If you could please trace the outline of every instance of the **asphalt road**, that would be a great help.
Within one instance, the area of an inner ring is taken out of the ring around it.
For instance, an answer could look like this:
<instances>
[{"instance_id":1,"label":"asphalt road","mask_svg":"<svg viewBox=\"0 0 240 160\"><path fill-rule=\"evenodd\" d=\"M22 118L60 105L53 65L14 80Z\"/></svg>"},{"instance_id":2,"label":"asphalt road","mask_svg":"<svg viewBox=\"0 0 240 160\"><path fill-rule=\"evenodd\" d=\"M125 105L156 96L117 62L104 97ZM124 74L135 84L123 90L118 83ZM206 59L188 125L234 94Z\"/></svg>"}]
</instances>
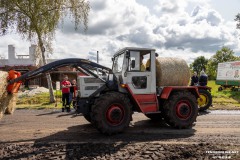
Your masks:
<instances>
[{"instance_id":1,"label":"asphalt road","mask_svg":"<svg viewBox=\"0 0 240 160\"><path fill-rule=\"evenodd\" d=\"M13 115L8 116L4 116L0 123L0 159L52 159L70 159L74 158L85 159L159 159L185 159L204 158L215 159L219 158L224 159L240 159L240 111L214 111L202 113L198 116L196 124L192 129L186 129L182 130L174 129L168 126L163 122L153 122L140 113L134 113L130 127L124 133L111 136L102 135L90 124L85 120L83 116L76 115L73 113L63 113L58 110L16 110Z\"/></svg>"}]
</instances>

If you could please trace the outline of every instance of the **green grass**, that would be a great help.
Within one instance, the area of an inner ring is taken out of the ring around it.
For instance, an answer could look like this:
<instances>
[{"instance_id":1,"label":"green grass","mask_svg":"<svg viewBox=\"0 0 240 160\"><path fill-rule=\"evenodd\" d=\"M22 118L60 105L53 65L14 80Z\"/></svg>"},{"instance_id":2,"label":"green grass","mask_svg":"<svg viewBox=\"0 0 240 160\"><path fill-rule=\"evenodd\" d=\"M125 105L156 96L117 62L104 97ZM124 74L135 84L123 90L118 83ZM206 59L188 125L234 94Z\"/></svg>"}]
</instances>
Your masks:
<instances>
[{"instance_id":1,"label":"green grass","mask_svg":"<svg viewBox=\"0 0 240 160\"><path fill-rule=\"evenodd\" d=\"M55 93L55 97L57 95L56 100L58 100L54 103L50 103L49 100L49 93L43 93L37 94L33 96L25 96L18 98L17 104L17 108L24 109L45 109L60 108L62 107L61 98L61 92L58 92L56 95L56 91Z\"/></svg>"},{"instance_id":2,"label":"green grass","mask_svg":"<svg viewBox=\"0 0 240 160\"><path fill-rule=\"evenodd\" d=\"M233 91L230 89L226 89L222 91L218 91L219 84L218 86L217 84L216 86L215 81L209 81L208 84L208 86L212 88L211 93L213 97L213 107L211 107L209 108L213 110L216 109L227 109L240 110L240 91ZM61 92L59 92L56 94L56 91L55 94L56 95L58 95L57 102L58 103L49 103L49 93L42 93L31 97L29 96L22 97L18 99L17 104L17 108L24 108L43 109L62 108L61 97Z\"/></svg>"},{"instance_id":3,"label":"green grass","mask_svg":"<svg viewBox=\"0 0 240 160\"><path fill-rule=\"evenodd\" d=\"M212 109L240 109L240 91L233 91L230 89L225 89L221 91L218 91L218 87L219 89L220 85L215 85L215 81L209 81L208 84L208 86L212 88L211 92L213 99L213 108L209 108Z\"/></svg>"}]
</instances>

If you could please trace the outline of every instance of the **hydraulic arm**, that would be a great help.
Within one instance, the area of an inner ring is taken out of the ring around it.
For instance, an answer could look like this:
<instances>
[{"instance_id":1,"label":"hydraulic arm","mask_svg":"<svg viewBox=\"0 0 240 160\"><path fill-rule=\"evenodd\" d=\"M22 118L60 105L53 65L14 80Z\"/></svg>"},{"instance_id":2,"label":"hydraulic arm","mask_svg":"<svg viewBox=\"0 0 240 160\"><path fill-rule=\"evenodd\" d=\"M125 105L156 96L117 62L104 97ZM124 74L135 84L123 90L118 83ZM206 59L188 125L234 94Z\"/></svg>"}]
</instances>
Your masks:
<instances>
[{"instance_id":1,"label":"hydraulic arm","mask_svg":"<svg viewBox=\"0 0 240 160\"><path fill-rule=\"evenodd\" d=\"M67 59L64 59L55 61L41 67L37 69L26 73L22 75L20 74L22 73L12 70L9 71L9 75L8 80L9 80L8 84L7 89L9 93L14 93L18 92L18 90L22 82L23 81L27 80L32 79L41 75L47 72L49 72L61 67L67 66L71 66L74 67L80 71L84 72L86 74L94 76L96 78L98 78L105 82L106 81L102 79L97 75L99 74L94 73L93 70L97 70L103 73L112 73L112 71L111 69L106 67L90 61L85 59L75 58L71 58Z\"/></svg>"}]
</instances>

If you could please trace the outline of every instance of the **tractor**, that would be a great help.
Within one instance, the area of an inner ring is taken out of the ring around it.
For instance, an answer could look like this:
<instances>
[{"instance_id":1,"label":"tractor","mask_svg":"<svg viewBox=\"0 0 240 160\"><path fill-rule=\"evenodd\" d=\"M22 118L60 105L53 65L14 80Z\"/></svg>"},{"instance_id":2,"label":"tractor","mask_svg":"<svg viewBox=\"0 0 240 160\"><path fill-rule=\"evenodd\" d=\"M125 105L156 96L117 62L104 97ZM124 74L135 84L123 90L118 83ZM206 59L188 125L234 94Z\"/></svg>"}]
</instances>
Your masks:
<instances>
[{"instance_id":1,"label":"tractor","mask_svg":"<svg viewBox=\"0 0 240 160\"><path fill-rule=\"evenodd\" d=\"M205 110L209 109L210 106L212 106L212 98L211 91L211 87L203 86L196 86L198 87L199 97L197 101L198 101L199 109L199 111L207 111Z\"/></svg>"},{"instance_id":2,"label":"tractor","mask_svg":"<svg viewBox=\"0 0 240 160\"><path fill-rule=\"evenodd\" d=\"M76 58L64 59L50 63L35 70L21 75L18 72L10 71L11 76L9 80L8 91L10 93L17 92L20 82L33 78L47 72L50 72L58 67L69 66L73 67L85 74L87 76L78 76L77 80L78 92L76 103L77 113L82 113L85 119L95 126L101 133L110 135L122 132L128 127L132 118L132 114L135 112L140 112L144 114L149 118L153 120L164 120L168 125L179 129L183 129L192 127L198 114L198 105L197 100L199 97L198 87L194 86L156 86L156 64L155 60L156 56L154 49L128 47L122 49L115 53L112 59L113 64L111 69L109 68L85 59ZM148 56L150 60L150 70L141 71L141 64L140 60L142 55Z\"/></svg>"}]
</instances>

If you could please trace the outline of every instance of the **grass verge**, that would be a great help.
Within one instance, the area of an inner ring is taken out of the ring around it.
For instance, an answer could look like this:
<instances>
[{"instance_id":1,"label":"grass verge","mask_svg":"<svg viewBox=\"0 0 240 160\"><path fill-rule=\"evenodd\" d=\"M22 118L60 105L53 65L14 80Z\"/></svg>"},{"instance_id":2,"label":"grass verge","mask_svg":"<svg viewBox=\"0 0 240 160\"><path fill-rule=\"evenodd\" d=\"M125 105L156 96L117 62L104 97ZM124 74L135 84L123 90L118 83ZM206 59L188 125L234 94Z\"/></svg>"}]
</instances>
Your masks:
<instances>
[{"instance_id":1,"label":"grass verge","mask_svg":"<svg viewBox=\"0 0 240 160\"><path fill-rule=\"evenodd\" d=\"M37 94L33 96L23 96L18 98L17 104L16 108L21 109L50 109L59 108L59 110L62 106L61 99L61 92L55 92L56 102L54 103L49 103L49 93L43 93Z\"/></svg>"},{"instance_id":2,"label":"grass verge","mask_svg":"<svg viewBox=\"0 0 240 160\"><path fill-rule=\"evenodd\" d=\"M219 85L215 85L215 81L208 81L208 86L212 88L211 92L213 99L213 107L210 107L210 110L215 110L219 109L224 110L240 110L240 91L233 91L229 89L226 89L222 91L218 91L218 89ZM24 109L48 109L59 108L59 110L62 106L61 99L61 92L55 92L55 96L57 97L57 102L55 103L49 103L49 93L44 93L38 94L34 96L26 96L19 98L18 99L17 104L17 108Z\"/></svg>"},{"instance_id":3,"label":"grass verge","mask_svg":"<svg viewBox=\"0 0 240 160\"><path fill-rule=\"evenodd\" d=\"M208 86L212 88L211 92L213 99L213 107L210 107L210 110L222 109L223 110L240 110L240 91L233 91L230 89L225 89L221 91L218 91L218 88L221 86L215 84L215 81L209 81L208 84Z\"/></svg>"}]
</instances>

